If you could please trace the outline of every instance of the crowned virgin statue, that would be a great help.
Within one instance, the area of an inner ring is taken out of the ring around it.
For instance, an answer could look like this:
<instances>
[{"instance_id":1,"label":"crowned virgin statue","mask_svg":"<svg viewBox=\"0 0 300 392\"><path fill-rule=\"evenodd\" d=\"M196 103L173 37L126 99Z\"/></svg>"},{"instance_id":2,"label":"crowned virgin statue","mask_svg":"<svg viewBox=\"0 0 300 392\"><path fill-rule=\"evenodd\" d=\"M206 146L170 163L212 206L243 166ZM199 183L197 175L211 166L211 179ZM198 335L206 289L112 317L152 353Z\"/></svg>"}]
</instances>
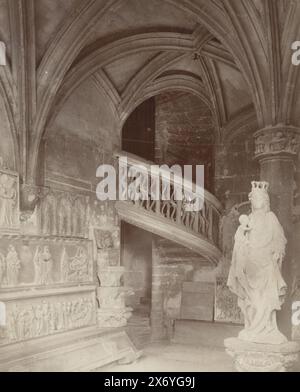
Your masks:
<instances>
[{"instance_id":1,"label":"crowned virgin statue","mask_svg":"<svg viewBox=\"0 0 300 392\"><path fill-rule=\"evenodd\" d=\"M286 338L277 328L276 311L280 310L283 303L287 287L281 275L281 268L287 242L283 229L276 216L270 209L270 202L268 192L269 183L263 182L252 182L252 190L249 196L253 212L248 216L243 214L240 218L240 225L236 233L231 266L227 283L230 289L238 298L238 304L244 316L245 326L239 335L239 339L255 343L274 344L281 344L287 342Z\"/></svg>"}]
</instances>

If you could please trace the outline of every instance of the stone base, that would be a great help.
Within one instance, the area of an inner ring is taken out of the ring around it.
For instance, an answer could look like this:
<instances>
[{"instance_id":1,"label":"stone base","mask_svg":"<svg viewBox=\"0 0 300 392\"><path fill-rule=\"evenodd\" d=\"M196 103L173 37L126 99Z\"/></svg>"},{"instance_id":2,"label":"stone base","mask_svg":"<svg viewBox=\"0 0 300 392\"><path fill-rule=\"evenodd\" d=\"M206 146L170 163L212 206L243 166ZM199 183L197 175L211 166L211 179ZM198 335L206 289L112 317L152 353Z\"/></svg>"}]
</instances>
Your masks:
<instances>
[{"instance_id":1,"label":"stone base","mask_svg":"<svg viewBox=\"0 0 300 392\"><path fill-rule=\"evenodd\" d=\"M101 328L119 328L124 327L126 326L128 321L132 314L132 308L128 307L122 307L124 308L106 309L99 309L97 313L97 317L98 325Z\"/></svg>"},{"instance_id":2,"label":"stone base","mask_svg":"<svg viewBox=\"0 0 300 392\"><path fill-rule=\"evenodd\" d=\"M282 372L293 371L293 368L299 359L298 355L300 351L300 344L293 342L289 342L278 345L262 344L248 342L235 338L229 338L224 340L226 351L231 357L233 357L236 370L240 372Z\"/></svg>"},{"instance_id":3,"label":"stone base","mask_svg":"<svg viewBox=\"0 0 300 392\"><path fill-rule=\"evenodd\" d=\"M136 361L141 355L141 351L137 350L125 332L121 330L109 331L100 331L95 328L88 328L90 329L81 330L60 334L46 338L35 339L35 340L1 347L0 360L0 372L82 372L93 371L114 362L127 363Z\"/></svg>"}]
</instances>

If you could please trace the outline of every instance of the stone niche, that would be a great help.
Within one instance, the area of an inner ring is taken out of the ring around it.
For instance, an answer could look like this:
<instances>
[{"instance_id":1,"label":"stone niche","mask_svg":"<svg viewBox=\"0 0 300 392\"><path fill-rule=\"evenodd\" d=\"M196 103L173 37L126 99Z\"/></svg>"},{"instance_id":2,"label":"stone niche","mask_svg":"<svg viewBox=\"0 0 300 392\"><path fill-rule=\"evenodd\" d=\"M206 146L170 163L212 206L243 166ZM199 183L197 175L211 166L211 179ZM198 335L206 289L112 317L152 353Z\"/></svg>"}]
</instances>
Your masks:
<instances>
[{"instance_id":1,"label":"stone niche","mask_svg":"<svg viewBox=\"0 0 300 392\"><path fill-rule=\"evenodd\" d=\"M0 279L1 325L1 337L0 344L6 346L25 341L33 341L38 338L48 337L52 335L87 328L96 325L97 304L96 293L96 273L92 242L86 238L79 238L86 224L83 214L79 217L81 203L78 205L78 197L74 196L73 203L76 208L67 220L67 214L61 215L62 207L55 212L46 208L46 202L44 198L39 207L43 213L41 222L43 225L56 222L57 226L46 226L52 230L41 235L35 235L25 234L20 223L20 195L18 174L4 169L0 169ZM70 227L71 231L63 231Z\"/></svg>"}]
</instances>

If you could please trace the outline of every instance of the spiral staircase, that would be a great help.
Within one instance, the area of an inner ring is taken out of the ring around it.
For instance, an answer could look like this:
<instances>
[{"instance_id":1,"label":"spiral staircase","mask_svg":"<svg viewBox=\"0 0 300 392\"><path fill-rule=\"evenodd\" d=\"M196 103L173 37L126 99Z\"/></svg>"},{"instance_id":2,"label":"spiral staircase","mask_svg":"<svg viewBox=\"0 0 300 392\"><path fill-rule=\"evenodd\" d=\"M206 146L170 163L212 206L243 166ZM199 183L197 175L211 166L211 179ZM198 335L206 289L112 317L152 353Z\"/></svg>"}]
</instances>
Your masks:
<instances>
[{"instance_id":1,"label":"spiral staircase","mask_svg":"<svg viewBox=\"0 0 300 392\"><path fill-rule=\"evenodd\" d=\"M188 180L183 181L179 175L172 171L172 175L165 169L159 169L159 173L155 179L156 192L158 189L159 197L144 197L145 193L132 194L132 188L136 189L137 171L139 176L138 180L141 188L145 186L149 195L153 195L151 188L153 184L153 169L154 163L142 159L132 154L121 152L114 156L118 162L120 178L127 178L126 186L120 186L119 201L115 205L121 220L157 235L191 251L199 256L199 260L205 260L217 267L221 257L219 231L222 207L220 202L212 194L205 190L197 194L195 184ZM194 192L196 201L201 200L202 209L190 211L186 210L187 200L177 200L176 195L179 189L183 195ZM165 198L166 183L169 188L170 199Z\"/></svg>"}]
</instances>

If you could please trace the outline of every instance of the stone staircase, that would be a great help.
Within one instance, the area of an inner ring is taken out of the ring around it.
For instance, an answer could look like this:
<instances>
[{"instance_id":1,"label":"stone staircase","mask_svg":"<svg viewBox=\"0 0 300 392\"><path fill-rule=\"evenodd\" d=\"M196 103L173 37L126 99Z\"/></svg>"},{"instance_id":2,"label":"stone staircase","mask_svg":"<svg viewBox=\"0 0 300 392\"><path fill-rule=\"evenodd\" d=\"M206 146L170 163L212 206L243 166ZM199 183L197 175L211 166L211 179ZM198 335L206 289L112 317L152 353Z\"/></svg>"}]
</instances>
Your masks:
<instances>
[{"instance_id":1,"label":"stone staircase","mask_svg":"<svg viewBox=\"0 0 300 392\"><path fill-rule=\"evenodd\" d=\"M189 201L192 197L185 194L194 195L195 184L185 179L184 183L178 174L162 169L153 178L153 162L146 161L134 155L123 152L115 154L115 159L119 160L119 166L123 177L125 174L129 183L121 187L120 201L116 202L116 209L121 220L180 245L178 249L174 248L173 256L182 254L184 248L192 250L189 257L193 257L192 253L197 254L209 261L212 265L217 266L222 256L220 249L220 239L219 232L222 209L222 205L214 196L204 189L196 194L193 203ZM132 192L136 189L135 178L127 175L138 167L143 167L143 171L139 174L143 192ZM176 197L180 191L182 201ZM153 189L155 189L155 197L153 197ZM166 196L166 189L170 190Z\"/></svg>"}]
</instances>

